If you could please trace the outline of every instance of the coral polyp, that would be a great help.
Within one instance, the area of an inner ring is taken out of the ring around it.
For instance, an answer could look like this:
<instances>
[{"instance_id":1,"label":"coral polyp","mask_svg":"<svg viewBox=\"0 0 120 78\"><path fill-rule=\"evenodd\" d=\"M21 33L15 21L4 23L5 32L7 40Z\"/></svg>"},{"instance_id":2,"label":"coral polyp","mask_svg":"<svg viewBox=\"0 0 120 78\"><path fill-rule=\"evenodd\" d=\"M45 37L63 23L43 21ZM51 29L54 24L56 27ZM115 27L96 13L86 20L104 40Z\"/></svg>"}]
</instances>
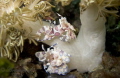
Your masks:
<instances>
[{"instance_id":1,"label":"coral polyp","mask_svg":"<svg viewBox=\"0 0 120 78\"><path fill-rule=\"evenodd\" d=\"M109 15L107 14L112 14L117 16L117 14L115 14L119 11L113 10L109 10L106 8L114 7L116 10L116 7L120 5L119 0L84 0L84 1L80 3L81 9L81 13L88 8L88 6L92 5L90 4L95 4L97 6L98 10L98 14L97 19L100 17L104 17Z\"/></svg>"},{"instance_id":2,"label":"coral polyp","mask_svg":"<svg viewBox=\"0 0 120 78\"><path fill-rule=\"evenodd\" d=\"M66 6L70 4L73 0L56 0L54 1L58 4L59 3L61 3L62 6Z\"/></svg>"}]
</instances>

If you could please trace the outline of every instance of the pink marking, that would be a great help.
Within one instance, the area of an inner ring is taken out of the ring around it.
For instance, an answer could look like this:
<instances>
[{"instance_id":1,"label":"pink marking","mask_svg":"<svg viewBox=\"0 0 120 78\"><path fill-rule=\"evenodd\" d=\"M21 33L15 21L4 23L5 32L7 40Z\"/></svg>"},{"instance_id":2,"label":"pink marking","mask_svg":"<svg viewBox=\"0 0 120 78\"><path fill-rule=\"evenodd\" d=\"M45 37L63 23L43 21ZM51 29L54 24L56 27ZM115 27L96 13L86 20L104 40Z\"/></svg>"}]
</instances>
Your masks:
<instances>
[{"instance_id":1,"label":"pink marking","mask_svg":"<svg viewBox=\"0 0 120 78\"><path fill-rule=\"evenodd\" d=\"M53 35L58 36L60 36L60 34L61 33L57 32Z\"/></svg>"},{"instance_id":2,"label":"pink marking","mask_svg":"<svg viewBox=\"0 0 120 78\"><path fill-rule=\"evenodd\" d=\"M57 26L53 28L56 29L54 30L58 31L58 26Z\"/></svg>"},{"instance_id":3,"label":"pink marking","mask_svg":"<svg viewBox=\"0 0 120 78\"><path fill-rule=\"evenodd\" d=\"M50 30L46 30L46 33L50 33Z\"/></svg>"},{"instance_id":4,"label":"pink marking","mask_svg":"<svg viewBox=\"0 0 120 78\"><path fill-rule=\"evenodd\" d=\"M52 29L49 34L53 34L54 33L53 29Z\"/></svg>"}]
</instances>

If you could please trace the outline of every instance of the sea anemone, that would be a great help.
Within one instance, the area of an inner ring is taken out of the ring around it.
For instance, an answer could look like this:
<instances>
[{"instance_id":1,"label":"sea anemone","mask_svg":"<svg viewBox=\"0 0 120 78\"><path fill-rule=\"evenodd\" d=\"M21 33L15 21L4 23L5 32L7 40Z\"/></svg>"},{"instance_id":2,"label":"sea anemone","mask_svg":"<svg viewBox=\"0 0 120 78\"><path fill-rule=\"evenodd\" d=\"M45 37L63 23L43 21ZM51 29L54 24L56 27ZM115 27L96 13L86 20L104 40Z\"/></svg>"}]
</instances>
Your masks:
<instances>
[{"instance_id":1,"label":"sea anemone","mask_svg":"<svg viewBox=\"0 0 120 78\"><path fill-rule=\"evenodd\" d=\"M120 0L81 0L80 4L81 4L80 8L81 12L80 14L81 26L79 33L76 39L70 42L63 42L58 39L55 39L51 41L45 41L45 43L51 45L57 42L58 43L60 44L57 46L72 56L71 58L70 56L71 62L69 64L69 68L70 70L75 69L82 73L87 72L91 72L99 66L102 60L103 51L104 53L105 51L105 33L106 31L105 26L106 18L105 20L106 14L113 14L117 12L118 11L113 11L112 8L117 8L116 6L120 5Z\"/></svg>"},{"instance_id":2,"label":"sea anemone","mask_svg":"<svg viewBox=\"0 0 120 78\"><path fill-rule=\"evenodd\" d=\"M36 40L35 42L35 37L36 39L37 35L32 33L32 27L27 24L32 22L37 23L35 22L39 20L39 24L40 26L42 22L41 19L45 19L47 17L51 17L52 19L51 14L51 8L54 7L54 6L50 4L50 3L46 1L36 0L0 0L0 12L1 10L0 15L0 56L2 57L6 57L16 62L19 55L23 48L24 42L25 39L29 39L30 44L32 42L36 44L37 46Z\"/></svg>"}]
</instances>

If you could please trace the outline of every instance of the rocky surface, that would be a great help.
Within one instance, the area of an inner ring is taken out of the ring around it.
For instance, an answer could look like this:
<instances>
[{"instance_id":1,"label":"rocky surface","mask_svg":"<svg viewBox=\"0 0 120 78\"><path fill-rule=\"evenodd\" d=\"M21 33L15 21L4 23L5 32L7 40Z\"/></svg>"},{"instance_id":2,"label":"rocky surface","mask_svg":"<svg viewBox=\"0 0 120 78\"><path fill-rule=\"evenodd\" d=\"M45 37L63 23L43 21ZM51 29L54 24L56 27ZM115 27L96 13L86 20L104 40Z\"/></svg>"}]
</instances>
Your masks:
<instances>
[{"instance_id":1,"label":"rocky surface","mask_svg":"<svg viewBox=\"0 0 120 78\"><path fill-rule=\"evenodd\" d=\"M16 62L16 65L14 69L17 70L17 69L22 70L24 70L24 72L21 72L17 71L17 73L13 72L11 73L13 73L11 77L9 78L13 78L13 77L15 78L14 76L17 75L17 77L15 77L17 78L20 73L21 77L19 78L120 78L120 57L116 57L111 55L107 52L104 53L102 59L103 59L101 65L97 68L91 72L89 73L87 72L82 74L77 71L76 69L65 75L50 74L45 72L42 66L42 63L38 61L38 60L35 56L35 52L40 51L42 51L41 45L44 44L45 48L48 48L49 46L45 44L40 42L39 44L38 42L38 46L36 46L32 43L33 44L29 44L28 41L26 41L24 47L24 49L19 58L18 62Z\"/></svg>"}]
</instances>

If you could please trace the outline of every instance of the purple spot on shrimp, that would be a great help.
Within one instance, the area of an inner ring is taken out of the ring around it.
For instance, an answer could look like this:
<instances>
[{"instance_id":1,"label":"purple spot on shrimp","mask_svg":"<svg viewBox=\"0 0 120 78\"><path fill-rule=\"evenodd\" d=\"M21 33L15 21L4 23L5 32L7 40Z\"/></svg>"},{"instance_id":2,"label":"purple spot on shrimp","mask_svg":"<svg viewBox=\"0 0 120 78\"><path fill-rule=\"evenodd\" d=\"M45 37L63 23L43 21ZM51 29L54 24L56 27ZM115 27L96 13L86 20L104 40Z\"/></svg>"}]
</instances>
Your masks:
<instances>
[{"instance_id":1,"label":"purple spot on shrimp","mask_svg":"<svg viewBox=\"0 0 120 78\"><path fill-rule=\"evenodd\" d=\"M54 32L56 33L53 35L58 36L61 34L59 32Z\"/></svg>"},{"instance_id":2,"label":"purple spot on shrimp","mask_svg":"<svg viewBox=\"0 0 120 78\"><path fill-rule=\"evenodd\" d=\"M36 52L35 55L37 57L41 56L40 55L40 52Z\"/></svg>"},{"instance_id":3,"label":"purple spot on shrimp","mask_svg":"<svg viewBox=\"0 0 120 78\"><path fill-rule=\"evenodd\" d=\"M55 73L58 73L58 69L57 70L56 68Z\"/></svg>"},{"instance_id":4,"label":"purple spot on shrimp","mask_svg":"<svg viewBox=\"0 0 120 78\"><path fill-rule=\"evenodd\" d=\"M53 28L49 34L53 34L54 33Z\"/></svg>"},{"instance_id":5,"label":"purple spot on shrimp","mask_svg":"<svg viewBox=\"0 0 120 78\"><path fill-rule=\"evenodd\" d=\"M58 27L56 25L55 30L59 31L58 30Z\"/></svg>"},{"instance_id":6,"label":"purple spot on shrimp","mask_svg":"<svg viewBox=\"0 0 120 78\"><path fill-rule=\"evenodd\" d=\"M60 52L60 56L62 56L64 52L64 51L61 50Z\"/></svg>"},{"instance_id":7,"label":"purple spot on shrimp","mask_svg":"<svg viewBox=\"0 0 120 78\"><path fill-rule=\"evenodd\" d=\"M43 56L45 53L46 52L42 52Z\"/></svg>"}]
</instances>

